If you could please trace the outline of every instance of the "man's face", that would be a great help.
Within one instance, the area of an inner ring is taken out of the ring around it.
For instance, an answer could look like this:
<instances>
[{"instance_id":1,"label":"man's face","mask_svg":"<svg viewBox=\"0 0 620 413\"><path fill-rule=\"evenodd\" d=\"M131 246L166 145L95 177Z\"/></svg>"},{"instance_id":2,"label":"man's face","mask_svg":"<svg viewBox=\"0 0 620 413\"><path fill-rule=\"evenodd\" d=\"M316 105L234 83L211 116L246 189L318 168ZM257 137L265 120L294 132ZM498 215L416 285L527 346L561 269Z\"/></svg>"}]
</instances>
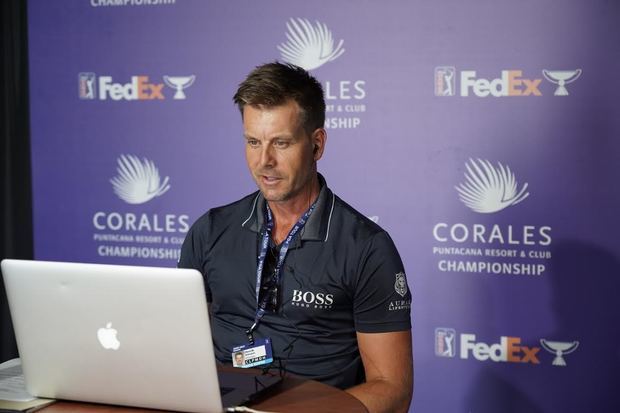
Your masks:
<instances>
[{"instance_id":1,"label":"man's face","mask_svg":"<svg viewBox=\"0 0 620 413\"><path fill-rule=\"evenodd\" d=\"M246 141L246 159L251 173L266 200L273 202L283 202L299 200L308 195L315 173L313 163L321 157L324 142L320 135L323 130L317 130L311 137L306 133L300 122L300 108L296 102L289 100L283 105L272 107L261 107L246 105L243 111L244 134Z\"/></svg>"},{"instance_id":2,"label":"man's face","mask_svg":"<svg viewBox=\"0 0 620 413\"><path fill-rule=\"evenodd\" d=\"M241 354L236 354L235 356L235 360L237 365L241 365L242 364L244 360L243 359L243 355Z\"/></svg>"}]
</instances>

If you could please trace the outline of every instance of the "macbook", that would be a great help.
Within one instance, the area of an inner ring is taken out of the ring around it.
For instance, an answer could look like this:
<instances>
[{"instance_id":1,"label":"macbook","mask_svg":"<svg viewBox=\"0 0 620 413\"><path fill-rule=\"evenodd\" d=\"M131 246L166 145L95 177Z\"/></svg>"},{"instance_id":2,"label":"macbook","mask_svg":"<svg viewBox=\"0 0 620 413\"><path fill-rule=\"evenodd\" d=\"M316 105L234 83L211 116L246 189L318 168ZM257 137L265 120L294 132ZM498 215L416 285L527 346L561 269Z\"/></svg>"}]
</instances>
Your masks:
<instances>
[{"instance_id":1,"label":"macbook","mask_svg":"<svg viewBox=\"0 0 620 413\"><path fill-rule=\"evenodd\" d=\"M220 412L224 407L238 405L249 400L278 381L278 377L249 375L242 373L217 374L202 275L196 270L186 269L14 260L4 259L1 267L22 365L28 391L34 396L190 412Z\"/></svg>"}]
</instances>

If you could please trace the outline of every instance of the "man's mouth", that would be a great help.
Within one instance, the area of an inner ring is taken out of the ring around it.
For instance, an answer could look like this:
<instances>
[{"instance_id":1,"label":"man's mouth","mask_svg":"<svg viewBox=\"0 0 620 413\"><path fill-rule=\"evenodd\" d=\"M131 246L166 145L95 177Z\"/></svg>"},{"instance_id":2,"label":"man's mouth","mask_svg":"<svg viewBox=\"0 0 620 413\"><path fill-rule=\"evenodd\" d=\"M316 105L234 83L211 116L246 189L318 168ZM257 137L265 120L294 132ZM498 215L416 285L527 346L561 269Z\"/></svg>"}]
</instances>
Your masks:
<instances>
[{"instance_id":1,"label":"man's mouth","mask_svg":"<svg viewBox=\"0 0 620 413\"><path fill-rule=\"evenodd\" d=\"M262 181L268 184L272 184L277 182L282 179L281 178L277 176L263 175L260 176Z\"/></svg>"}]
</instances>

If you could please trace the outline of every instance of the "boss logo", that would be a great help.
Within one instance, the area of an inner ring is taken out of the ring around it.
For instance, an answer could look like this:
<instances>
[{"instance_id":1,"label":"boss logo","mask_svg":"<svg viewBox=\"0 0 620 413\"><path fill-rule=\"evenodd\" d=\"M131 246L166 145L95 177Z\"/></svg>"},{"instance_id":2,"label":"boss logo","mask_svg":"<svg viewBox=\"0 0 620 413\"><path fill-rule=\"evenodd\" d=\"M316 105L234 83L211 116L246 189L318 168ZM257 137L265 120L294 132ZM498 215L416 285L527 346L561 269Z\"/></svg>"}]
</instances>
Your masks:
<instances>
[{"instance_id":1,"label":"boss logo","mask_svg":"<svg viewBox=\"0 0 620 413\"><path fill-rule=\"evenodd\" d=\"M321 292L316 293L309 291L303 291L295 289L292 296L291 304L295 306L311 308L310 307L321 309L330 308L332 307L334 301L333 298L333 294L329 294Z\"/></svg>"}]
</instances>

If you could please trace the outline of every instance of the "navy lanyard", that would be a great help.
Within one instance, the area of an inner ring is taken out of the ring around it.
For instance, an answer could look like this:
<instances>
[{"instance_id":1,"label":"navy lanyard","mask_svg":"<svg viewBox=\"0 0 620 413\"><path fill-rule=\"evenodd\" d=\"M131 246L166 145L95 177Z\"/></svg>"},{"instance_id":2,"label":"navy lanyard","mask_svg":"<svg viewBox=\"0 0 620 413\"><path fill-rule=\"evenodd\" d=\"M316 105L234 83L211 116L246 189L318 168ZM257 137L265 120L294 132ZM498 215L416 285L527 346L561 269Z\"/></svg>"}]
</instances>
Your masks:
<instances>
[{"instance_id":1,"label":"navy lanyard","mask_svg":"<svg viewBox=\"0 0 620 413\"><path fill-rule=\"evenodd\" d=\"M264 294L262 299L260 299L260 292L262 280L262 275L267 254L269 247L269 242L274 225L272 213L266 202L265 223L266 221L265 230L261 241L257 267L256 280L256 296L257 308L254 323L246 333L251 344L253 344L253 334L265 313L269 298L269 294ZM280 278L280 273L287 253L291 243L295 236L305 225L316 206L316 201L310 207L300 218L296 224L291 229L289 233L282 243L276 265L273 274L273 282L278 289Z\"/></svg>"}]
</instances>

